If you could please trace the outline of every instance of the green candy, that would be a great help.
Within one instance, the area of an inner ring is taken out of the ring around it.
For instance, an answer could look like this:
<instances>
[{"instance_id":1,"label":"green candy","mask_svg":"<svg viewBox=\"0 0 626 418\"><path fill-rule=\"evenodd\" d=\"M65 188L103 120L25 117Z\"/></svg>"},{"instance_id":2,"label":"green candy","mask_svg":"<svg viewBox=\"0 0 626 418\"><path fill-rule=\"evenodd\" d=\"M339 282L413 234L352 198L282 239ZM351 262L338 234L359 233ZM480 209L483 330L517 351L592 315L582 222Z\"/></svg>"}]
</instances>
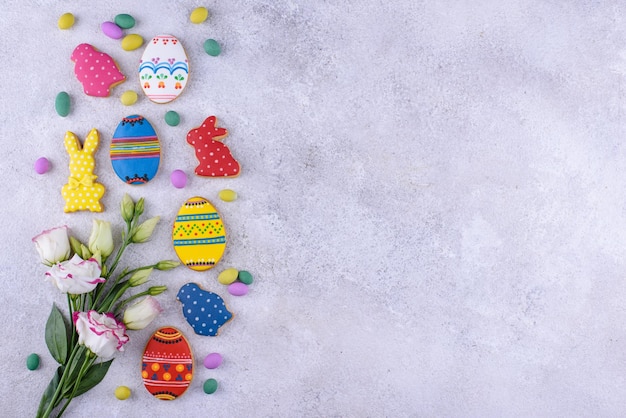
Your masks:
<instances>
[{"instance_id":1,"label":"green candy","mask_svg":"<svg viewBox=\"0 0 626 418\"><path fill-rule=\"evenodd\" d=\"M218 56L221 52L221 48L219 44L213 39L207 39L204 43L203 47L204 47L205 52L209 55L214 56Z\"/></svg>"},{"instance_id":2,"label":"green candy","mask_svg":"<svg viewBox=\"0 0 626 418\"><path fill-rule=\"evenodd\" d=\"M117 14L119 15L115 16L114 23L118 26L123 29L129 29L135 26L135 20L131 15L127 14Z\"/></svg>"},{"instance_id":3,"label":"green candy","mask_svg":"<svg viewBox=\"0 0 626 418\"><path fill-rule=\"evenodd\" d=\"M59 116L66 117L70 112L70 97L67 92L61 91L63 92L58 93L55 100L55 109Z\"/></svg>"},{"instance_id":4,"label":"green candy","mask_svg":"<svg viewBox=\"0 0 626 418\"><path fill-rule=\"evenodd\" d=\"M32 370L36 370L39 366L40 362L40 358L37 354L33 353L27 357L26 364L28 369L32 371Z\"/></svg>"},{"instance_id":5,"label":"green candy","mask_svg":"<svg viewBox=\"0 0 626 418\"><path fill-rule=\"evenodd\" d=\"M252 274L247 271L239 271L238 276L238 280L243 283L247 285L249 285L253 283L253 278Z\"/></svg>"},{"instance_id":6,"label":"green candy","mask_svg":"<svg viewBox=\"0 0 626 418\"><path fill-rule=\"evenodd\" d=\"M204 382L203 389L206 394L212 394L217 391L218 385L218 384L216 380L211 378L212 379L208 379Z\"/></svg>"},{"instance_id":7,"label":"green candy","mask_svg":"<svg viewBox=\"0 0 626 418\"><path fill-rule=\"evenodd\" d=\"M165 115L165 119L166 123L170 126L177 126L180 122L180 117L178 113L174 111L168 111Z\"/></svg>"}]
</instances>

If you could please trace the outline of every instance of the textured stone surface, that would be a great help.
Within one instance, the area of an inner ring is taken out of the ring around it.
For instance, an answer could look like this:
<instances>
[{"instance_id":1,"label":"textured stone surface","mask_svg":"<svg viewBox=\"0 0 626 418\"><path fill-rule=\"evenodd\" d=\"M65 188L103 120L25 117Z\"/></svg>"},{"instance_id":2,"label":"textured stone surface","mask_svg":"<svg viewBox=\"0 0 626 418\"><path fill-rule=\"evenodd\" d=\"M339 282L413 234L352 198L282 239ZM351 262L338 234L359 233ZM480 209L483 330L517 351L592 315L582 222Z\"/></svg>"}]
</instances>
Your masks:
<instances>
[{"instance_id":1,"label":"textured stone surface","mask_svg":"<svg viewBox=\"0 0 626 418\"><path fill-rule=\"evenodd\" d=\"M162 222L152 241L128 254L128 264L176 257L169 238L171 224L181 203L198 194L218 205L230 233L229 247L217 268L203 274L184 269L152 278L171 287L161 298L165 311L149 329L130 333L131 340L98 388L75 400L67 417L159 416L624 416L626 252L624 76L626 72L626 9L622 2L466 1L229 1L207 5L212 17L200 26L187 22L195 2L164 3L152 10L117 0L99 4L36 2L30 4L9 0L0 21L5 29L0 48L5 63L0 125L3 208L0 227L6 239L0 257L0 311L10 333L0 341L5 373L0 395L5 416L32 416L55 367L44 344L44 325L52 302L64 307L66 301L46 283L30 238L46 228L67 224L84 240L88 239L92 213L63 214L60 190L67 177L67 158L61 142L67 129L83 138L94 126L103 134L95 172L107 189L101 219L118 222L118 203L125 192L146 198L149 215L162 215ZM166 106L154 105L142 93L135 73L142 50L127 52L99 32L97 25L119 13L129 13L138 20L134 31L146 39L167 32L181 39L193 67L184 95ZM171 404L154 400L143 388L139 374L141 353L150 334L164 324L182 328L195 352L198 373L185 396ZM121 117L137 112L150 119L162 142L163 157L159 174L145 187L127 187L116 178L107 155L110 138ZM195 178L193 149L185 143L185 133L213 113L230 132L225 141L242 165L241 177L225 180ZM194 335L183 319L174 295L189 280L221 294L236 316L216 339ZM86 97L72 73L71 50L84 41L113 56L129 79L105 99ZM250 271L256 277L247 296L235 299L215 280L219 271L227 266ZM62 89L72 96L73 110L66 119L55 114L54 97ZM198 367L208 352L222 352L225 363L213 372ZM168 178L173 169L185 169L190 179L185 189L173 189ZM201 43L210 36L221 43L222 55L207 57ZM78 18L71 30L59 31L55 21L68 10ZM32 170L33 162L42 155L51 160L52 170L41 177ZM133 108L124 108L118 97L129 88L141 94ZM202 381L215 377L221 388L209 400L202 390ZM36 373L23 367L29 352L38 352L43 359ZM122 403L113 398L116 386L127 385L134 395ZM221 202L217 195L223 187L238 191L237 202ZM181 124L170 128L162 117L170 109L181 114Z\"/></svg>"}]
</instances>

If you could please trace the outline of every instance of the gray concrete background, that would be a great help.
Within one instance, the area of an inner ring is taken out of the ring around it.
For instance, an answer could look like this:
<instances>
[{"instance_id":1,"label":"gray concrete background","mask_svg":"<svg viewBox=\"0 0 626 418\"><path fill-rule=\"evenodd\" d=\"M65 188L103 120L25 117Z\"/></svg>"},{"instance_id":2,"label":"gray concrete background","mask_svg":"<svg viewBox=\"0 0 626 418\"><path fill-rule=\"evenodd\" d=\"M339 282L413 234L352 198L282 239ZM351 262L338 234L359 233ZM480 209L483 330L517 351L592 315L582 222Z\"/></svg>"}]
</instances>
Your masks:
<instances>
[{"instance_id":1,"label":"gray concrete background","mask_svg":"<svg viewBox=\"0 0 626 418\"><path fill-rule=\"evenodd\" d=\"M201 26L187 22L196 2L161 2L149 7L117 0L98 3L5 0L1 16L3 71L0 136L3 250L0 254L0 312L7 328L0 342L4 381L0 395L4 416L32 416L55 367L44 343L44 325L52 303L65 307L65 299L46 282L30 239L44 229L67 224L80 239L88 239L92 217L112 221L120 233L118 206L123 193L146 198L147 215L163 217L151 242L130 250L124 261L130 267L175 257L170 238L171 225L180 205L190 196L203 195L219 208L231 236L226 253L216 268L201 274L182 267L169 274L154 273L153 283L171 286L160 298L165 311L148 329L131 333L126 351L118 356L103 383L71 404L67 417L436 416L624 416L626 232L624 173L626 169L624 99L626 9L622 2L472 1L238 1L206 3L213 16ZM119 13L132 13L145 40L162 33L178 36L190 56L191 78L184 95L169 105L154 105L141 92L136 74L142 50L127 52L100 32L99 25ZM169 404L150 398L140 379L140 357L150 333L163 324L177 326L188 336L197 359L195 379L185 396ZM118 180L110 165L107 146L121 117L138 113L151 120L164 148L160 172L147 186L130 187ZM96 173L106 188L104 213L64 214L60 189L69 173L62 139L68 129L83 139L94 126L102 133ZM242 165L241 177L218 181L193 177L196 159L184 136L211 114L231 132L225 141ZM237 317L215 338L196 336L185 322L175 297L178 288L191 280L222 295ZM86 41L115 58L128 78L108 99L86 97L72 74L71 50ZM218 272L230 266L251 271L257 280L246 297L234 298L216 280ZM68 118L57 117L52 103L61 89L71 93L73 108ZM214 350L224 354L224 364L214 372L201 367L203 357ZM173 169L186 170L190 181L184 190L175 189L168 180ZM57 18L67 10L77 15L77 23L69 32L56 29ZM208 37L220 41L224 52L216 59L205 54L201 45ZM53 170L40 177L31 167L40 155L51 159ZM140 101L128 109L118 99L128 89L140 92ZM27 371L24 358L33 351L43 357L39 371ZM177 110L183 119L177 128L167 126L162 118L167 110ZM225 187L238 191L239 201L221 203L216 194ZM201 392L204 379L217 378L221 388L211 397ZM129 385L134 395L123 403L114 398L116 386Z\"/></svg>"}]
</instances>

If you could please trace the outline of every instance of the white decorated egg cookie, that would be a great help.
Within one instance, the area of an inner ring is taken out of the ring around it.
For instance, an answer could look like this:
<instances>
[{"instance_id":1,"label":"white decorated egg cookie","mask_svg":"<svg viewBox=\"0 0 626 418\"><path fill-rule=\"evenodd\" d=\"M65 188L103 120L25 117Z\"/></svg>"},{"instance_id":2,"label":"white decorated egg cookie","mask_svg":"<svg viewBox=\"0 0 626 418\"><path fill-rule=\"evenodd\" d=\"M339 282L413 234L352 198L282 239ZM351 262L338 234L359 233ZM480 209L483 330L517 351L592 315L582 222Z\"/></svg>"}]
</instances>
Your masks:
<instances>
[{"instance_id":1,"label":"white decorated egg cookie","mask_svg":"<svg viewBox=\"0 0 626 418\"><path fill-rule=\"evenodd\" d=\"M127 184L144 184L151 180L157 173L160 161L160 143L155 131L149 121L140 115L131 115L122 119L114 132L111 143L110 155L113 168L118 177Z\"/></svg>"},{"instance_id":2,"label":"white decorated egg cookie","mask_svg":"<svg viewBox=\"0 0 626 418\"><path fill-rule=\"evenodd\" d=\"M172 229L172 238L174 249L181 262L191 269L198 271L203 271L214 267L224 253L226 245L226 230L220 215L209 201L201 197L194 197L189 199L183 204L178 213Z\"/></svg>"},{"instance_id":3,"label":"white decorated egg cookie","mask_svg":"<svg viewBox=\"0 0 626 418\"><path fill-rule=\"evenodd\" d=\"M140 61L139 72L140 83L144 92L151 101L162 104L170 102L178 97L182 92L187 84L189 73L189 68L188 59L182 44L176 37L169 35L157 35L147 44Z\"/></svg>"}]
</instances>

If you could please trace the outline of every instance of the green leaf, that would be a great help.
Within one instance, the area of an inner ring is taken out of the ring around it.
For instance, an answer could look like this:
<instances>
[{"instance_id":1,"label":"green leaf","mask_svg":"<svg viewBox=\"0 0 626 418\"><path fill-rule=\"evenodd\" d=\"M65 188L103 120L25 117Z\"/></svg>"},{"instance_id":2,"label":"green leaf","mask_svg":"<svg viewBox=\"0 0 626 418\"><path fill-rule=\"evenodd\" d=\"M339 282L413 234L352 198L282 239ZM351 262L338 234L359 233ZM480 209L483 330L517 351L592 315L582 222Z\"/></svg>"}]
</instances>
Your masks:
<instances>
[{"instance_id":1,"label":"green leaf","mask_svg":"<svg viewBox=\"0 0 626 418\"><path fill-rule=\"evenodd\" d=\"M110 366L114 359L104 362L92 365L87 371L81 380L76 392L74 396L78 396L88 391L94 387L101 382L107 373Z\"/></svg>"},{"instance_id":2,"label":"green leaf","mask_svg":"<svg viewBox=\"0 0 626 418\"><path fill-rule=\"evenodd\" d=\"M45 390L42 396L36 416L40 417L48 407L58 387L63 371L63 366L59 366L49 384ZM61 402L61 397L59 397L55 403L54 408Z\"/></svg>"},{"instance_id":3,"label":"green leaf","mask_svg":"<svg viewBox=\"0 0 626 418\"><path fill-rule=\"evenodd\" d=\"M62 364L66 361L68 352L68 337L69 331L62 314L54 303L52 309L47 321L45 331L45 340L48 348L53 358L60 364Z\"/></svg>"}]
</instances>

